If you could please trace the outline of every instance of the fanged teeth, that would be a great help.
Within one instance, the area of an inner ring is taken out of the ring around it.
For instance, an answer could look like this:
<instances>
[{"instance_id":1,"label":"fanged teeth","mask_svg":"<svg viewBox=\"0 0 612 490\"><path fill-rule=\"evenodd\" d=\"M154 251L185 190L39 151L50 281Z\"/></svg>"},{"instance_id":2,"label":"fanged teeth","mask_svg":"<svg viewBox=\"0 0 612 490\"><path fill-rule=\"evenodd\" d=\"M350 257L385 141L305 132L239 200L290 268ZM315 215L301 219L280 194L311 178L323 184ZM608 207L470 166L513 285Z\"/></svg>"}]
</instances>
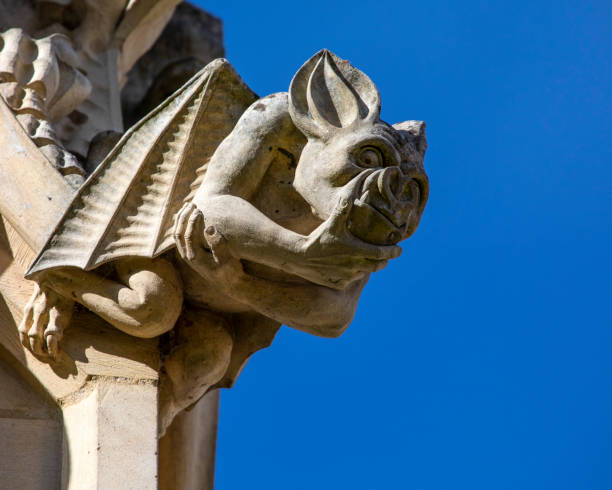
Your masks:
<instances>
[{"instance_id":1,"label":"fanged teeth","mask_svg":"<svg viewBox=\"0 0 612 490\"><path fill-rule=\"evenodd\" d=\"M369 189L365 191L359 199L360 202L365 203L366 203L368 199L370 194L370 190Z\"/></svg>"}]
</instances>

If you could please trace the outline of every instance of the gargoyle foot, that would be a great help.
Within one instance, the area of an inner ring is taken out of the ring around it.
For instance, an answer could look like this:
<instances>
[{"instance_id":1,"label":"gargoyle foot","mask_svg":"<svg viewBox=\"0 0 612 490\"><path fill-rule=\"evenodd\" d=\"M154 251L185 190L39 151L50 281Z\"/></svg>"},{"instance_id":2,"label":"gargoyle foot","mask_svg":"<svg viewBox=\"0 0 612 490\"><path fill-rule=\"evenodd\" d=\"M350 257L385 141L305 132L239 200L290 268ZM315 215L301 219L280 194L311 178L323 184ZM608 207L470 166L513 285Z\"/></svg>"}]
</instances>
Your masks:
<instances>
[{"instance_id":1,"label":"gargoyle foot","mask_svg":"<svg viewBox=\"0 0 612 490\"><path fill-rule=\"evenodd\" d=\"M36 355L43 358L56 358L59 351L59 344L64 332L70 321L74 304L72 300L66 299L47 287L36 284L34 292L25 307L23 318L18 328L22 344Z\"/></svg>"}]
</instances>

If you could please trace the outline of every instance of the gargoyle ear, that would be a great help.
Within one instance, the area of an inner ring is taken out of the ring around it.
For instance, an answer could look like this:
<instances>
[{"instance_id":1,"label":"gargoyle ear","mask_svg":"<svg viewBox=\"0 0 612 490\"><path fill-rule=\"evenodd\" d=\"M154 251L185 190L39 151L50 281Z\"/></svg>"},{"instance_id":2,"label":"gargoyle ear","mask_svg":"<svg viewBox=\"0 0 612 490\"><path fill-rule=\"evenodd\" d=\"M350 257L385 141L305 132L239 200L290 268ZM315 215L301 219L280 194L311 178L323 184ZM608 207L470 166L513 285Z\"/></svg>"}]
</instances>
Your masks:
<instances>
[{"instance_id":1,"label":"gargoyle ear","mask_svg":"<svg viewBox=\"0 0 612 490\"><path fill-rule=\"evenodd\" d=\"M409 162L422 166L427 146L427 141L425 131L426 124L422 121L417 121L412 120L394 124L393 123L393 128L397 130L402 137L403 145L403 151Z\"/></svg>"},{"instance_id":2,"label":"gargoyle ear","mask_svg":"<svg viewBox=\"0 0 612 490\"><path fill-rule=\"evenodd\" d=\"M359 121L377 121L380 114L380 96L374 83L362 72L329 51L324 49L314 55L298 70L291 83L289 90L289 111L294 123L306 136L310 137L326 139L339 129L347 127Z\"/></svg>"}]
</instances>

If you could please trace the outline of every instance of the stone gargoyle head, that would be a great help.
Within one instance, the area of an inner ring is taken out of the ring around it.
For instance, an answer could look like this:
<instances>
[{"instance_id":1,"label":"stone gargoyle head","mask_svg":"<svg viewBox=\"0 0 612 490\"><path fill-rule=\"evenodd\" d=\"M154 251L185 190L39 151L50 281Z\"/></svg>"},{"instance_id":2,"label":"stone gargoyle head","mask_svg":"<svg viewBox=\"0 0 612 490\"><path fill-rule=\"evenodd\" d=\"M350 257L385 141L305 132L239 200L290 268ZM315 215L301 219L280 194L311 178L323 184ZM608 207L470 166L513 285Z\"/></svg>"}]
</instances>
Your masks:
<instances>
[{"instance_id":1,"label":"stone gargoyle head","mask_svg":"<svg viewBox=\"0 0 612 490\"><path fill-rule=\"evenodd\" d=\"M337 195L346 185L359 186L359 198L354 202L348 226L351 232L364 241L379 245L393 245L410 236L417 228L428 197L429 189L428 180L423 168L423 161L426 145L423 122L409 121L391 126L380 120L380 95L374 83L362 72L327 50L322 50L307 61L293 78L289 91L289 111L294 124L309 139L303 149L296 169L294 186L321 220L329 218L338 199Z\"/></svg>"}]
</instances>

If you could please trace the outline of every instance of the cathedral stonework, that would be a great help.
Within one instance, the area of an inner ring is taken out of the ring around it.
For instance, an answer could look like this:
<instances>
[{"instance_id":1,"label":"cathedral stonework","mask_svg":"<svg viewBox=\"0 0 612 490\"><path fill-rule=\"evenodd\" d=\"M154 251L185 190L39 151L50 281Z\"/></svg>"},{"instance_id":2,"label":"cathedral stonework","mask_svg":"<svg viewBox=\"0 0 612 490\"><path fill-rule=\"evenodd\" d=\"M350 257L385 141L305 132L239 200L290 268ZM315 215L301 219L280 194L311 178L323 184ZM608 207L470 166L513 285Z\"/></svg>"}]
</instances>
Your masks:
<instances>
[{"instance_id":1,"label":"cathedral stonework","mask_svg":"<svg viewBox=\"0 0 612 490\"><path fill-rule=\"evenodd\" d=\"M425 123L416 120L389 124L380 119L381 96L369 76L327 49L314 54L288 81L288 91L259 97L243 81L223 55L220 21L178 0L36 1L4 1L0 25L0 216L0 378L10 394L0 407L0 429L12 442L0 450L0 469L7 472L10 488L130 489L212 489L218 388L230 388L253 353L271 344L281 324L323 337L338 337L350 325L367 279L402 253L398 244L415 232L427 201L429 186L423 163L426 148ZM180 29L191 18L199 29Z\"/></svg>"}]
</instances>

